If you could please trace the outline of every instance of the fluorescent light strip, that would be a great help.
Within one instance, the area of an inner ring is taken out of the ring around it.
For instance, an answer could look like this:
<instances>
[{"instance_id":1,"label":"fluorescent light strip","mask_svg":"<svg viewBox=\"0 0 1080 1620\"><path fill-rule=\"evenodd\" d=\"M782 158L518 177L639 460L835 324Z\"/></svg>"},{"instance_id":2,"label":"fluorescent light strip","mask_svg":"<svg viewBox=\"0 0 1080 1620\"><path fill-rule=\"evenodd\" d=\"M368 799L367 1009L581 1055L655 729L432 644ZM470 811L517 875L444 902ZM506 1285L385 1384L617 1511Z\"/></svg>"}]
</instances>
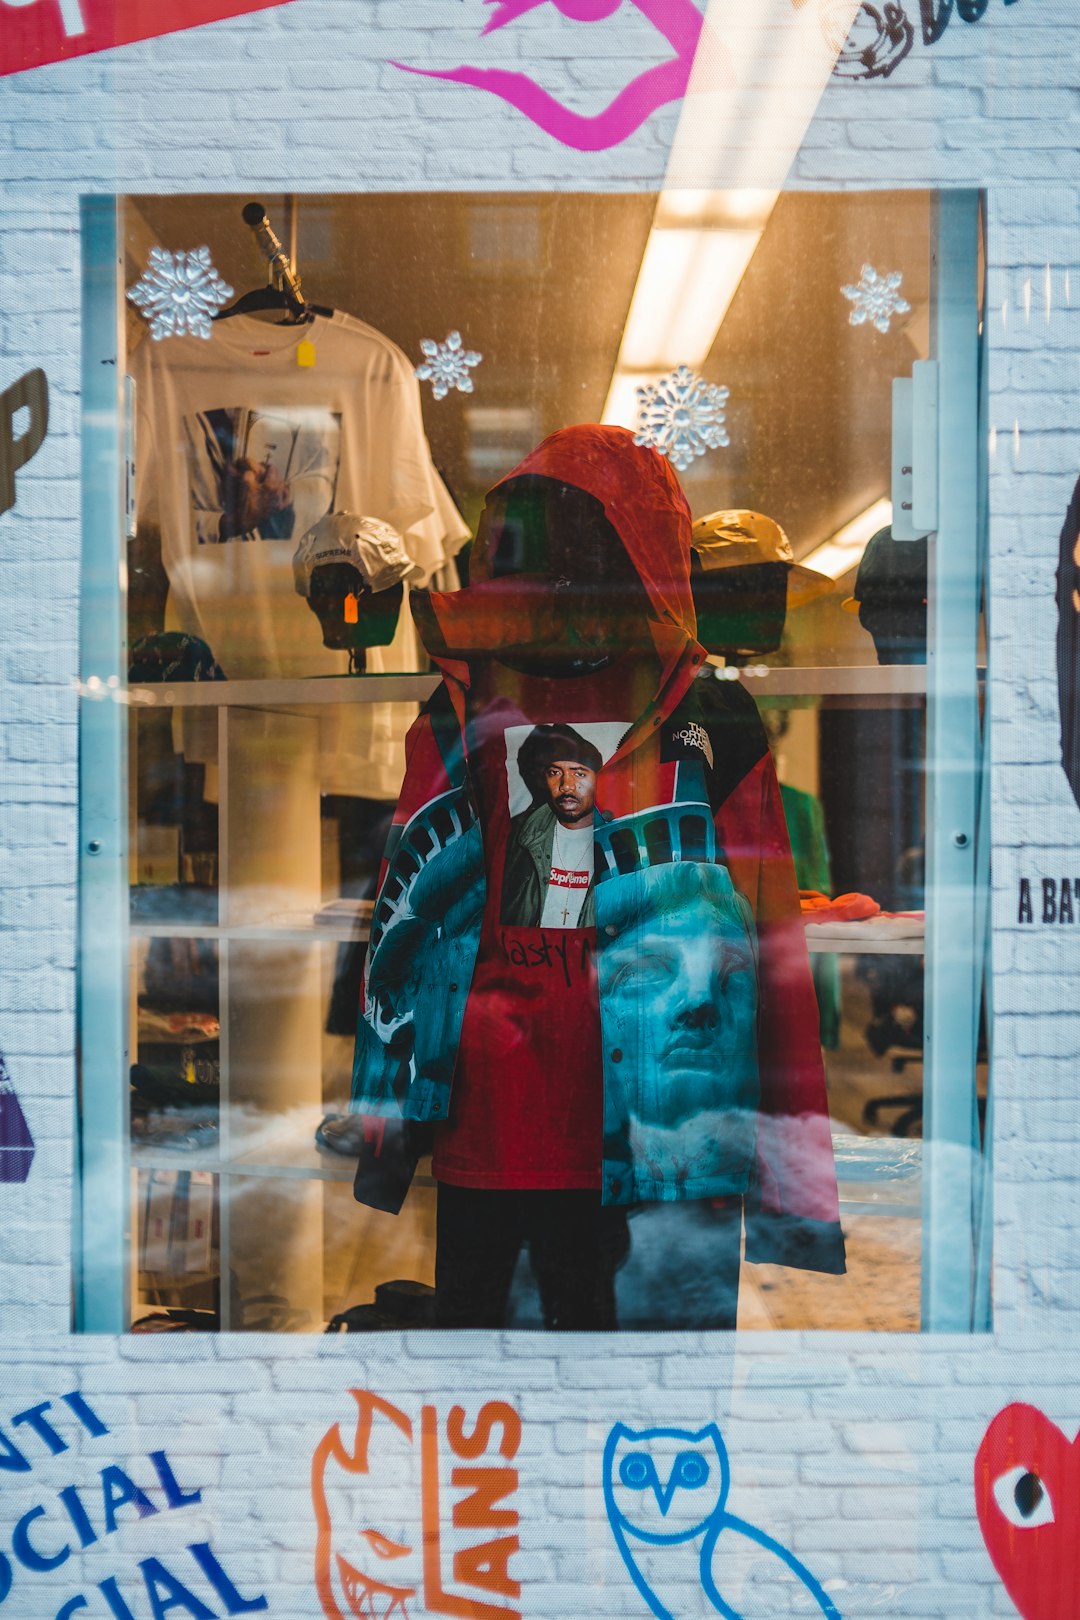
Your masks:
<instances>
[{"instance_id":1,"label":"fluorescent light strip","mask_svg":"<svg viewBox=\"0 0 1080 1620\"><path fill-rule=\"evenodd\" d=\"M663 192L658 201L654 225L647 242L601 420L633 428L637 420L636 388L684 364L696 369L704 364L758 244L777 193L757 191L742 196L724 192Z\"/></svg>"},{"instance_id":2,"label":"fluorescent light strip","mask_svg":"<svg viewBox=\"0 0 1080 1620\"><path fill-rule=\"evenodd\" d=\"M717 332L761 237L758 229L723 230L654 228L648 239L616 367L620 371L649 370L666 371L681 363L696 369L703 364L714 343Z\"/></svg>"},{"instance_id":3,"label":"fluorescent light strip","mask_svg":"<svg viewBox=\"0 0 1080 1620\"><path fill-rule=\"evenodd\" d=\"M879 530L892 524L892 501L884 497L879 499L808 554L797 559L799 564L837 580L858 566L870 538Z\"/></svg>"},{"instance_id":4,"label":"fluorescent light strip","mask_svg":"<svg viewBox=\"0 0 1080 1620\"><path fill-rule=\"evenodd\" d=\"M861 0L829 0L830 43L822 29L818 7L786 0L709 0L701 43L669 159L666 178L627 321L626 334L602 417L603 421L636 425L635 385L647 379L631 375L650 366L700 365L711 350L721 325L805 135ZM711 228L719 237L753 235L754 241L730 252L711 289L711 303L695 286L694 311L681 309L708 250L670 243L653 245L658 234L675 226L694 237ZM664 281L656 265L682 258L684 279Z\"/></svg>"}]
</instances>

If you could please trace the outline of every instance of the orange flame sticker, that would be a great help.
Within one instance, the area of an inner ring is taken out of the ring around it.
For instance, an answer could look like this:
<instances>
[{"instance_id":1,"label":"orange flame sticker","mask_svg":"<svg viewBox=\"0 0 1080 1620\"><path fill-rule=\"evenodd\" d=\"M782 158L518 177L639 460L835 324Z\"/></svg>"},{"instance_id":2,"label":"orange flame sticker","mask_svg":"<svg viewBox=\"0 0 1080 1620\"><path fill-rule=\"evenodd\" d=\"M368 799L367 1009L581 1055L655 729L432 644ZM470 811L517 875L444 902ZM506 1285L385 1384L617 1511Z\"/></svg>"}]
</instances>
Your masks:
<instances>
[{"instance_id":1,"label":"orange flame sticker","mask_svg":"<svg viewBox=\"0 0 1080 1620\"><path fill-rule=\"evenodd\" d=\"M462 1406L452 1407L443 1426L434 1404L422 1407L418 1437L409 1414L369 1391L353 1389L358 1414L350 1443L343 1438L341 1424L331 1429L316 1448L312 1465L312 1492L317 1528L315 1584L326 1620L422 1620L426 1616L448 1616L458 1620L520 1620L520 1584L511 1573L511 1561L519 1549L519 1515L513 1503L520 1477L512 1464L521 1443L521 1418L507 1402L491 1401L482 1406L471 1425Z\"/></svg>"}]
</instances>

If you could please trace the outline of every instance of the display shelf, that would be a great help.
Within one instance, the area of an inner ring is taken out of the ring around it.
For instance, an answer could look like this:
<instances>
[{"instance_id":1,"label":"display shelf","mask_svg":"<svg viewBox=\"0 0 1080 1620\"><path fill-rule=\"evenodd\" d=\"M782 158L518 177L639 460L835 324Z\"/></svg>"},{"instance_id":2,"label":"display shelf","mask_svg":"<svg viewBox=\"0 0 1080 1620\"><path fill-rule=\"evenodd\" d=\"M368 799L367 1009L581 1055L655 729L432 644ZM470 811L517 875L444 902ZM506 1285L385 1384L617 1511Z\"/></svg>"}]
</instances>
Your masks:
<instances>
[{"instance_id":1,"label":"display shelf","mask_svg":"<svg viewBox=\"0 0 1080 1620\"><path fill-rule=\"evenodd\" d=\"M875 665L774 667L759 665L738 669L737 674L742 684L758 699L778 697L888 697L925 696L927 689L927 665ZM734 678L728 670L718 669L715 676L721 680ZM985 668L979 668L979 677L985 676Z\"/></svg>"},{"instance_id":2,"label":"display shelf","mask_svg":"<svg viewBox=\"0 0 1080 1620\"><path fill-rule=\"evenodd\" d=\"M286 943L303 943L320 940L330 944L364 942L369 938L369 923L324 925L292 923L243 924L230 927L216 925L139 921L131 924L130 937L134 940L157 938L191 938L251 942L260 941Z\"/></svg>"},{"instance_id":3,"label":"display shelf","mask_svg":"<svg viewBox=\"0 0 1080 1620\"><path fill-rule=\"evenodd\" d=\"M737 678L755 698L798 696L917 696L926 695L926 665L854 665L775 667L759 664L746 666L734 671L730 668L716 668L716 678L721 681Z\"/></svg>"},{"instance_id":4,"label":"display shelf","mask_svg":"<svg viewBox=\"0 0 1080 1620\"><path fill-rule=\"evenodd\" d=\"M431 695L441 678L436 674L420 672L299 679L175 682L129 687L128 700L135 707L282 708L312 712L328 705L365 702L421 702Z\"/></svg>"},{"instance_id":5,"label":"display shelf","mask_svg":"<svg viewBox=\"0 0 1080 1620\"><path fill-rule=\"evenodd\" d=\"M901 937L890 937L874 932L873 919L859 926L866 929L866 933L855 938L839 938L826 936L822 925L809 925L805 930L809 954L864 955L905 955L922 956L925 951L925 936L921 931L917 936Z\"/></svg>"},{"instance_id":6,"label":"display shelf","mask_svg":"<svg viewBox=\"0 0 1080 1620\"><path fill-rule=\"evenodd\" d=\"M322 925L314 919L325 902L320 861L319 722L328 705L363 702L420 702L436 687L436 675L171 684L133 692L134 703L206 707L216 715L220 768L218 922L137 918L129 924L132 942L161 938L216 941L220 946L221 1040L220 1140L189 1152L133 1143L130 1162L138 1171L210 1172L221 1186L220 1261L247 1294L280 1293L313 1324L323 1320L322 1289L328 1266L326 1243L355 1243L360 1228L343 1221L332 1239L325 1226L324 1198L349 1198L357 1161L319 1148L314 1133L321 1119L341 1105L323 1098L323 1062L327 980L337 948L369 938L369 919L351 916ZM737 679L760 701L836 696L918 702L926 688L923 666L740 670ZM816 955L920 955L923 938L884 939L871 921L853 938L837 940L807 928L808 949ZM912 1214L911 1186L867 1185L858 1176L841 1193L845 1213ZM435 1184L426 1165L412 1185L430 1201ZM222 1300L222 1328L233 1327L231 1302Z\"/></svg>"},{"instance_id":7,"label":"display shelf","mask_svg":"<svg viewBox=\"0 0 1080 1620\"><path fill-rule=\"evenodd\" d=\"M285 708L311 712L327 705L360 702L423 702L432 694L441 678L436 674L420 672L302 679L277 679L210 682L173 682L129 688L129 701L136 706L194 707ZM752 665L733 671L717 668L717 679L738 679L756 697L801 696L923 696L927 688L926 664L876 665L778 667Z\"/></svg>"},{"instance_id":8,"label":"display shelf","mask_svg":"<svg viewBox=\"0 0 1080 1620\"><path fill-rule=\"evenodd\" d=\"M314 1138L315 1129L326 1112L321 1109L296 1110L284 1129L280 1118L267 1116L265 1123L253 1132L249 1125L246 1135L250 1145L226 1158L203 1153L171 1153L166 1149L137 1146L132 1150L132 1166L139 1170L201 1170L225 1177L252 1177L271 1180L312 1180L351 1185L355 1177L356 1160L320 1148ZM417 1173L412 1184L418 1187L432 1187L436 1184L430 1173Z\"/></svg>"},{"instance_id":9,"label":"display shelf","mask_svg":"<svg viewBox=\"0 0 1080 1620\"><path fill-rule=\"evenodd\" d=\"M139 1171L159 1171L164 1170L187 1171L205 1171L217 1175L223 1172L223 1165L216 1152L199 1151L185 1152L177 1150L172 1152L163 1148L146 1145L133 1141L131 1148L131 1169Z\"/></svg>"}]
</instances>

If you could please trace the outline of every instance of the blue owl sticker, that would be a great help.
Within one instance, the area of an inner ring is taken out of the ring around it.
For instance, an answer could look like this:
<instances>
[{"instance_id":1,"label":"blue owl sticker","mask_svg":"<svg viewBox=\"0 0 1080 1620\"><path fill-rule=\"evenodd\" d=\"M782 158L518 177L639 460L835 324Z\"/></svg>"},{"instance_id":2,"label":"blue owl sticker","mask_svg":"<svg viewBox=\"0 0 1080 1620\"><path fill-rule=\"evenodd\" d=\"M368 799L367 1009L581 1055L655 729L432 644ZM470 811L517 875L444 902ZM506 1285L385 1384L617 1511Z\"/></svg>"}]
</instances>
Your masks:
<instances>
[{"instance_id":1,"label":"blue owl sticker","mask_svg":"<svg viewBox=\"0 0 1080 1620\"><path fill-rule=\"evenodd\" d=\"M724 1620L761 1620L818 1612L832 1620L841 1620L838 1610L810 1571L789 1551L762 1530L725 1510L730 1484L730 1465L720 1430L712 1423L697 1431L663 1428L634 1431L619 1422L612 1428L605 1447L603 1476L606 1510L617 1547L636 1588L657 1620L678 1620L703 1613L700 1593Z\"/></svg>"}]
</instances>

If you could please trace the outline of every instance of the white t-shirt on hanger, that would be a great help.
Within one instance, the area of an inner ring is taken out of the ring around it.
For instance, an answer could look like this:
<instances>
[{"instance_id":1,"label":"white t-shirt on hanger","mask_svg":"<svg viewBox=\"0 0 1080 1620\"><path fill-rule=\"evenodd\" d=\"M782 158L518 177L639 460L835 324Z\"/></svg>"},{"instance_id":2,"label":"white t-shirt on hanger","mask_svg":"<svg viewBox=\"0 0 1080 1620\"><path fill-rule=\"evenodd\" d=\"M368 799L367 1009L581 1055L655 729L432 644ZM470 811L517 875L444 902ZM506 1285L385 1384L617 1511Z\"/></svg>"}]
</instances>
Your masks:
<instances>
[{"instance_id":1,"label":"white t-shirt on hanger","mask_svg":"<svg viewBox=\"0 0 1080 1620\"><path fill-rule=\"evenodd\" d=\"M347 655L324 648L317 620L293 587L292 556L300 536L327 512L345 510L379 517L400 530L425 583L460 547L469 534L432 462L422 420L418 383L406 357L382 333L338 311L301 326L283 326L240 315L218 324L210 341L188 336L141 344L133 359L137 412L137 499L140 516L158 516L163 562L170 584L166 625L203 638L229 679L292 678L346 673ZM415 705L361 704L327 711L323 726L323 791L395 798L403 770L403 741ZM418 669L419 648L411 620L405 612L392 645L368 650L367 667L373 674ZM217 735L193 724L193 711L182 725L186 757L213 762ZM299 365L300 343L314 346L315 366Z\"/></svg>"}]
</instances>

